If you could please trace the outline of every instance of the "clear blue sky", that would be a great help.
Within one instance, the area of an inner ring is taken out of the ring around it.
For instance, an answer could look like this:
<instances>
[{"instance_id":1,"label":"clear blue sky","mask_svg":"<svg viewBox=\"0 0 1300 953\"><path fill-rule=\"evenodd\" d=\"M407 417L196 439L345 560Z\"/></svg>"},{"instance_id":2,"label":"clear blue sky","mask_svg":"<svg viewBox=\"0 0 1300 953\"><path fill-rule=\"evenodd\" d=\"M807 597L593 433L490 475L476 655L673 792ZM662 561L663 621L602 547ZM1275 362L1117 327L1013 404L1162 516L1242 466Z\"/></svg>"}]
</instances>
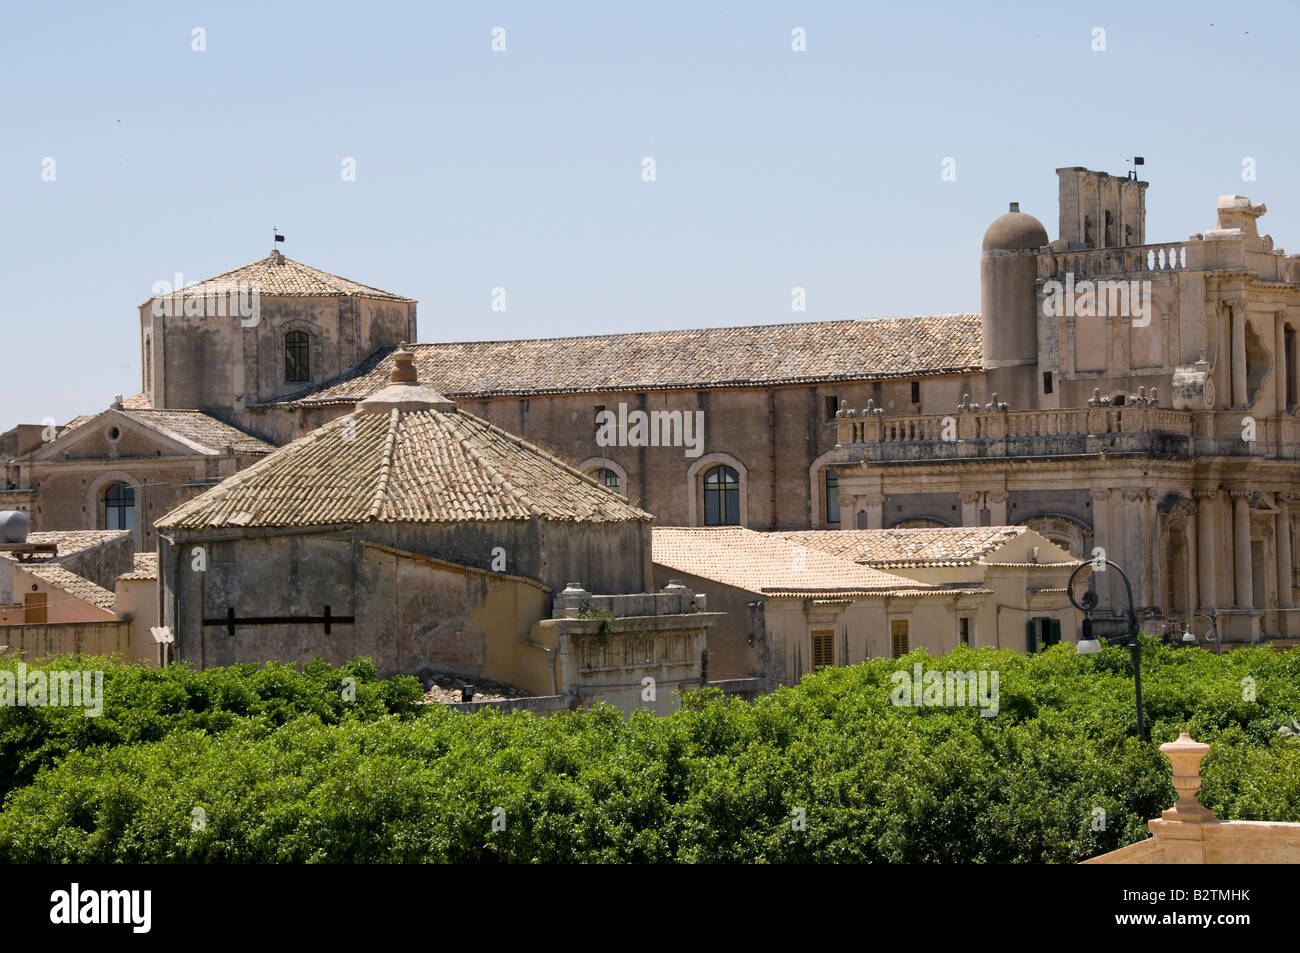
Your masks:
<instances>
[{"instance_id":1,"label":"clear blue sky","mask_svg":"<svg viewBox=\"0 0 1300 953\"><path fill-rule=\"evenodd\" d=\"M1148 240L1176 240L1213 225L1216 195L1238 191L1271 206L1260 227L1300 252L1300 127L1294 107L1300 13L1295 2L1270 3L1010 3L327 3L269 2L74 4L5 0L0 15L0 267L4 368L0 427L97 411L139 388L138 305L175 272L197 281L267 255L277 225L290 258L418 299L421 341L525 337L978 310L978 245L985 226L1015 199L1056 237L1056 167L1082 165L1122 174L1132 154L1147 157ZM807 312L791 312L791 287L807 288ZM507 312L489 309L495 286L507 288ZM657 182L641 181L642 157L655 158ZM1244 156L1257 160L1257 182L1241 181ZM491 51L493 27L506 28L506 52ZM793 28L806 29L807 52L791 51ZM941 181L941 161L956 159L957 181ZM343 158L356 159L356 182L341 181ZM192 51L192 28L205 30L206 52ZM55 158L55 182L41 181L44 157ZM1106 51L1092 51L1094 27L1105 28Z\"/></svg>"}]
</instances>

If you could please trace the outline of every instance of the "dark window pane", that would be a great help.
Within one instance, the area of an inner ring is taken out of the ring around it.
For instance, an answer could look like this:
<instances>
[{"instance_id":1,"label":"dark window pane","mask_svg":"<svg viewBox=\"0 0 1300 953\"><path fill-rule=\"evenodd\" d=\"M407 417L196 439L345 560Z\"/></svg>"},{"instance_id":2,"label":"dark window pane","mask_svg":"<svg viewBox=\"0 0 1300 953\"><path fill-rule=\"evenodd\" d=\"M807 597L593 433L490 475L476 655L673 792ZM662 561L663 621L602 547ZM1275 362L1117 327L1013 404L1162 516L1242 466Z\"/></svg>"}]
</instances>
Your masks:
<instances>
[{"instance_id":1,"label":"dark window pane","mask_svg":"<svg viewBox=\"0 0 1300 953\"><path fill-rule=\"evenodd\" d=\"M705 508L705 525L739 525L739 477L734 469L724 465L711 468L705 475L704 484Z\"/></svg>"},{"instance_id":2,"label":"dark window pane","mask_svg":"<svg viewBox=\"0 0 1300 953\"><path fill-rule=\"evenodd\" d=\"M112 530L132 530L134 526L134 489L124 483L115 483L107 488L104 495L105 509L105 528Z\"/></svg>"},{"instance_id":3,"label":"dark window pane","mask_svg":"<svg viewBox=\"0 0 1300 953\"><path fill-rule=\"evenodd\" d=\"M309 337L305 332L297 331L290 331L285 336L285 382L301 382L310 381Z\"/></svg>"}]
</instances>

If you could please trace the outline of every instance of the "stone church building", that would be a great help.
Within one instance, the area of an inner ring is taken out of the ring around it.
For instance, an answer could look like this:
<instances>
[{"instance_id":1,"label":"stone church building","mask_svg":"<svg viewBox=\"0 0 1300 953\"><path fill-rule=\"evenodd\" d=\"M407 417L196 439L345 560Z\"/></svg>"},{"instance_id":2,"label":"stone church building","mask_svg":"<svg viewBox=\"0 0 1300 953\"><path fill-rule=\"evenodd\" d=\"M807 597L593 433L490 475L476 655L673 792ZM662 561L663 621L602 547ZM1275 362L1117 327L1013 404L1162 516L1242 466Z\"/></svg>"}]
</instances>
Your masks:
<instances>
[{"instance_id":1,"label":"stone church building","mask_svg":"<svg viewBox=\"0 0 1300 953\"><path fill-rule=\"evenodd\" d=\"M411 346L419 378L477 416L544 449L615 490L662 526L737 526L765 530L1024 525L1079 558L1100 548L1132 579L1134 603L1148 630L1212 631L1226 643L1300 638L1294 554L1300 486L1300 256L1288 256L1257 228L1266 208L1238 195L1220 196L1212 227L1179 241L1147 242L1144 182L1079 168L1060 168L1057 237L1014 204L982 237L979 313ZM152 549L150 491L181 503L283 445L349 413L390 379L398 343L416 339L415 301L306 267L275 252L261 261L140 306L142 394L104 413L187 415L191 428L138 418L130 438L145 442L128 455L101 438L118 418L94 417L95 439L77 438L87 418L53 435L22 427L0 436L0 506L28 510L37 529L101 528L127 519ZM1096 574L1102 614L1119 615L1126 598L1118 576ZM256 309L220 308L251 285L259 291Z\"/></svg>"}]
</instances>

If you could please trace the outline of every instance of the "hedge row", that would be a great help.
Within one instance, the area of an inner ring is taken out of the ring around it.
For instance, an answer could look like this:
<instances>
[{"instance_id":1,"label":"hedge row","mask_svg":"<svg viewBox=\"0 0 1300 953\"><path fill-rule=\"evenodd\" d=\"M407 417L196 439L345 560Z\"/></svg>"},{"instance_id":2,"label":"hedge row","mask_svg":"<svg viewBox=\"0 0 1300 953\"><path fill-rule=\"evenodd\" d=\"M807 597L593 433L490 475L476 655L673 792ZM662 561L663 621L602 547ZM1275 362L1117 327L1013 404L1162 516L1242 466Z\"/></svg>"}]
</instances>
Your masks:
<instances>
[{"instance_id":1,"label":"hedge row","mask_svg":"<svg viewBox=\"0 0 1300 953\"><path fill-rule=\"evenodd\" d=\"M1238 650L1220 658L1199 649L1172 649L1147 644L1142 677L1151 743L1134 737L1132 669L1119 649L1084 658L1065 645L1034 656L983 649L828 669L751 704L703 693L687 696L683 710L663 719L642 712L627 718L607 707L552 717L484 712L468 715L413 704L419 689L408 680L376 682L367 662L348 668L361 676L355 703L340 699L342 672L317 664L300 674L280 666L192 672L115 666L103 726L70 711L0 708L0 758L19 769L0 815L0 860L46 862L371 862L732 861L1073 862L1143 839L1146 821L1173 802L1169 765L1156 746L1185 730L1215 746L1205 765L1201 801L1224 818L1300 821L1300 742L1279 730L1300 714L1300 651ZM929 668L999 672L999 714L986 718L970 707L902 707L891 703L893 671Z\"/></svg>"}]
</instances>

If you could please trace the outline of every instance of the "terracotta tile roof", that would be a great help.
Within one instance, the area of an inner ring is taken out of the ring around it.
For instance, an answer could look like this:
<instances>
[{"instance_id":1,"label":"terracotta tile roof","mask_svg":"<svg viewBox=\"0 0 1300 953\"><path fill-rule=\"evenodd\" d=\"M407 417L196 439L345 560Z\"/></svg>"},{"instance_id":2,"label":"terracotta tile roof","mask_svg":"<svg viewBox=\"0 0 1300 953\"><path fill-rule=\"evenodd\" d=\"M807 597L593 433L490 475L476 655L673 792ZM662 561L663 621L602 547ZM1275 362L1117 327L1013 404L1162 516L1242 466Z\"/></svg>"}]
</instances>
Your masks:
<instances>
[{"instance_id":1,"label":"terracotta tile roof","mask_svg":"<svg viewBox=\"0 0 1300 953\"><path fill-rule=\"evenodd\" d=\"M213 453L220 453L224 446L229 445L235 450L242 453L271 453L276 447L198 410L159 410L149 409L125 410L120 413L131 419L167 435L180 438Z\"/></svg>"},{"instance_id":2,"label":"terracotta tile roof","mask_svg":"<svg viewBox=\"0 0 1300 953\"><path fill-rule=\"evenodd\" d=\"M411 345L420 379L453 398L575 392L605 392L684 388L806 383L934 374L979 368L981 361L981 324L979 314L948 315L632 333L515 341L490 341ZM298 404L353 403L386 383L393 363L390 351L377 353L354 372L291 401Z\"/></svg>"},{"instance_id":3,"label":"terracotta tile roof","mask_svg":"<svg viewBox=\"0 0 1300 953\"><path fill-rule=\"evenodd\" d=\"M23 565L21 568L32 575L86 602L111 612L115 606L115 594L80 576L59 565L58 564Z\"/></svg>"},{"instance_id":4,"label":"terracotta tile roof","mask_svg":"<svg viewBox=\"0 0 1300 953\"><path fill-rule=\"evenodd\" d=\"M154 522L163 530L238 526L261 527L319 526L365 522L454 522L542 518L594 522L653 519L649 515L542 450L470 414L454 410L394 410L387 412L357 412L334 420L245 469Z\"/></svg>"},{"instance_id":5,"label":"terracotta tile roof","mask_svg":"<svg viewBox=\"0 0 1300 953\"><path fill-rule=\"evenodd\" d=\"M221 294L248 289L255 285L260 295L299 296L354 296L408 302L414 300L343 278L287 258L275 251L265 258L184 288L183 294L175 292L170 297L194 297L211 294ZM152 297L143 304L154 301Z\"/></svg>"},{"instance_id":6,"label":"terracotta tile roof","mask_svg":"<svg viewBox=\"0 0 1300 953\"><path fill-rule=\"evenodd\" d=\"M667 568L756 593L779 594L842 594L896 591L930 591L936 588L834 556L817 549L799 545L772 533L761 533L740 527L654 527L652 553L654 562Z\"/></svg>"},{"instance_id":7,"label":"terracotta tile roof","mask_svg":"<svg viewBox=\"0 0 1300 953\"><path fill-rule=\"evenodd\" d=\"M29 532L27 542L37 544L53 543L57 545L57 555L41 554L34 554L22 562L23 566L46 564L52 563L104 544L120 540L131 535L129 530L87 530L83 531L57 531ZM16 561L15 554L8 552L0 552L0 557Z\"/></svg>"},{"instance_id":8,"label":"terracotta tile roof","mask_svg":"<svg viewBox=\"0 0 1300 953\"><path fill-rule=\"evenodd\" d=\"M147 397L142 393L125 398L122 402L124 409L132 410L147 409L151 406Z\"/></svg>"},{"instance_id":9,"label":"terracotta tile roof","mask_svg":"<svg viewBox=\"0 0 1300 953\"><path fill-rule=\"evenodd\" d=\"M84 414L76 416L66 424L60 433L66 432L75 428L94 418L97 414Z\"/></svg>"},{"instance_id":10,"label":"terracotta tile roof","mask_svg":"<svg viewBox=\"0 0 1300 953\"><path fill-rule=\"evenodd\" d=\"M131 572L122 574L117 577L118 580L139 581L156 580L158 576L158 553L135 553L134 558L134 568Z\"/></svg>"},{"instance_id":11,"label":"terracotta tile roof","mask_svg":"<svg viewBox=\"0 0 1300 953\"><path fill-rule=\"evenodd\" d=\"M1024 526L1001 526L997 527L956 527L874 530L818 530L774 533L781 538L861 563L879 568L962 566L971 565L1002 548L1008 542L1027 531Z\"/></svg>"}]
</instances>

